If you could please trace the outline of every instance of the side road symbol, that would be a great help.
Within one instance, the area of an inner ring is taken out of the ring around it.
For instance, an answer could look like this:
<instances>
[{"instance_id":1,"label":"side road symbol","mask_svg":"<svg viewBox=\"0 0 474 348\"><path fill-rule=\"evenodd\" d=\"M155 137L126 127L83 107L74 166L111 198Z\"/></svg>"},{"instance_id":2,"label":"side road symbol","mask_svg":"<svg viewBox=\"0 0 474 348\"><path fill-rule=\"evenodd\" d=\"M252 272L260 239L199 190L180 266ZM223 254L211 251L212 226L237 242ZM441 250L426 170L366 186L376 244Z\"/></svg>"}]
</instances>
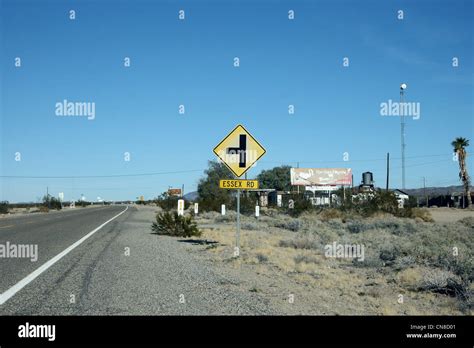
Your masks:
<instances>
[{"instance_id":1,"label":"side road symbol","mask_svg":"<svg viewBox=\"0 0 474 348\"><path fill-rule=\"evenodd\" d=\"M226 153L229 154L238 154L239 156L239 167L241 168L245 168L246 166L246 156L247 138L246 134L240 134L239 137L239 147L230 147L226 149Z\"/></svg>"}]
</instances>

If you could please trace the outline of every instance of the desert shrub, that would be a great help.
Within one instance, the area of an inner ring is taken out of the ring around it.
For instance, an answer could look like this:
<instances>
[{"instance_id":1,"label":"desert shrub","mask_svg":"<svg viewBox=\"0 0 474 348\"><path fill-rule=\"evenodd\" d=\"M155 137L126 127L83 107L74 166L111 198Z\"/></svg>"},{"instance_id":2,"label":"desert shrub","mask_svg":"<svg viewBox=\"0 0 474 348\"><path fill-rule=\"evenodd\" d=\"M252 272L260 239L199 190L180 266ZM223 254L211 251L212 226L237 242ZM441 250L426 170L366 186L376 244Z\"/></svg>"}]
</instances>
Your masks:
<instances>
[{"instance_id":1,"label":"desert shrub","mask_svg":"<svg viewBox=\"0 0 474 348\"><path fill-rule=\"evenodd\" d=\"M332 208L327 208L329 209L324 209L320 212L319 217L320 215L321 220L326 221L330 221L328 220L342 218L343 216L343 214L341 210L340 209Z\"/></svg>"},{"instance_id":2,"label":"desert shrub","mask_svg":"<svg viewBox=\"0 0 474 348\"><path fill-rule=\"evenodd\" d=\"M247 221L249 222L245 222L241 223L241 228L247 230L259 230L260 228L259 224L255 222Z\"/></svg>"},{"instance_id":3,"label":"desert shrub","mask_svg":"<svg viewBox=\"0 0 474 348\"><path fill-rule=\"evenodd\" d=\"M279 245L280 247L284 247L298 249L312 249L317 250L321 249L321 245L319 241L315 238L313 238L309 236L301 236L296 238L287 240L280 240Z\"/></svg>"},{"instance_id":4,"label":"desert shrub","mask_svg":"<svg viewBox=\"0 0 474 348\"><path fill-rule=\"evenodd\" d=\"M152 230L156 233L160 235L167 235L179 237L183 237L200 236L201 234L192 216L181 216L176 212L171 213L166 211L157 214L156 218L156 222L152 223Z\"/></svg>"},{"instance_id":5,"label":"desert shrub","mask_svg":"<svg viewBox=\"0 0 474 348\"><path fill-rule=\"evenodd\" d=\"M159 197L154 200L155 203L164 210L168 211L177 210L178 206L178 200L183 198L175 196L170 196L167 192L163 192ZM190 203L186 200L184 200L184 204L185 204L184 208L185 210L189 208Z\"/></svg>"},{"instance_id":6,"label":"desert shrub","mask_svg":"<svg viewBox=\"0 0 474 348\"><path fill-rule=\"evenodd\" d=\"M282 215L280 210L274 208L268 207L265 209L261 208L260 210L260 214L262 218L264 216L270 218L276 217L280 217Z\"/></svg>"},{"instance_id":7,"label":"desert shrub","mask_svg":"<svg viewBox=\"0 0 474 348\"><path fill-rule=\"evenodd\" d=\"M235 222L236 220L236 212L235 212L231 210L226 210L226 214L225 215L221 215L221 214L215 217L215 221L216 223L225 222Z\"/></svg>"},{"instance_id":8,"label":"desert shrub","mask_svg":"<svg viewBox=\"0 0 474 348\"><path fill-rule=\"evenodd\" d=\"M301 254L294 257L294 261L296 264L303 263L320 263L320 262L317 258L313 256L305 255Z\"/></svg>"},{"instance_id":9,"label":"desert shrub","mask_svg":"<svg viewBox=\"0 0 474 348\"><path fill-rule=\"evenodd\" d=\"M406 208L399 208L397 199L395 195L392 191L387 191L379 189L374 194L374 195L365 199L361 197L357 197L349 204L345 204L340 208L346 211L354 212L364 217L370 217L382 213L386 213L400 217L412 217L413 213L411 208L408 204Z\"/></svg>"},{"instance_id":10,"label":"desert shrub","mask_svg":"<svg viewBox=\"0 0 474 348\"><path fill-rule=\"evenodd\" d=\"M346 228L347 228L349 232L354 233L358 233L363 232L366 228L366 226L362 221L358 220L348 221Z\"/></svg>"},{"instance_id":11,"label":"desert shrub","mask_svg":"<svg viewBox=\"0 0 474 348\"><path fill-rule=\"evenodd\" d=\"M378 220L374 220L371 226L375 227L373 228L384 229L390 232L398 235L401 228L401 222L397 219L376 219Z\"/></svg>"},{"instance_id":12,"label":"desert shrub","mask_svg":"<svg viewBox=\"0 0 474 348\"><path fill-rule=\"evenodd\" d=\"M414 256L408 255L409 256L404 256L397 258L393 264L394 270L399 271L406 269L412 266L416 263L416 260Z\"/></svg>"},{"instance_id":13,"label":"desert shrub","mask_svg":"<svg viewBox=\"0 0 474 348\"><path fill-rule=\"evenodd\" d=\"M466 217L461 219L457 222L461 223L461 224L474 229L474 217Z\"/></svg>"},{"instance_id":14,"label":"desert shrub","mask_svg":"<svg viewBox=\"0 0 474 348\"><path fill-rule=\"evenodd\" d=\"M384 262L382 261L378 255L368 254L366 253L364 256L364 260L360 260L356 258L355 257L352 261L352 265L355 267L374 268L379 268L384 266Z\"/></svg>"},{"instance_id":15,"label":"desert shrub","mask_svg":"<svg viewBox=\"0 0 474 348\"><path fill-rule=\"evenodd\" d=\"M49 208L47 206L43 206L43 205L39 207L39 212L44 213L45 213L49 212Z\"/></svg>"},{"instance_id":16,"label":"desert shrub","mask_svg":"<svg viewBox=\"0 0 474 348\"><path fill-rule=\"evenodd\" d=\"M429 291L444 294L450 296L455 297L462 301L469 301L471 294L469 288L469 284L461 279L451 272L443 270L437 269L430 269L422 275L423 277L418 289L422 291Z\"/></svg>"},{"instance_id":17,"label":"desert shrub","mask_svg":"<svg viewBox=\"0 0 474 348\"><path fill-rule=\"evenodd\" d=\"M402 220L398 218L392 217L386 217L384 218L378 218L370 221L366 223L361 226L363 230L377 229L389 231L391 233L395 235L410 234L415 233L417 230L416 226L411 221L407 220Z\"/></svg>"},{"instance_id":18,"label":"desert shrub","mask_svg":"<svg viewBox=\"0 0 474 348\"><path fill-rule=\"evenodd\" d=\"M1 201L3 202L0 202L0 214L7 214L9 211L9 202L5 201Z\"/></svg>"},{"instance_id":19,"label":"desert shrub","mask_svg":"<svg viewBox=\"0 0 474 348\"><path fill-rule=\"evenodd\" d=\"M438 256L438 260L434 264L455 274L465 281L470 282L474 282L474 259L472 255L462 256L451 256L453 255L446 256L443 254L442 256Z\"/></svg>"},{"instance_id":20,"label":"desert shrub","mask_svg":"<svg viewBox=\"0 0 474 348\"><path fill-rule=\"evenodd\" d=\"M215 220L220 214L214 211L207 211L200 213L196 216L203 219Z\"/></svg>"},{"instance_id":21,"label":"desert shrub","mask_svg":"<svg viewBox=\"0 0 474 348\"><path fill-rule=\"evenodd\" d=\"M60 200L56 198L49 195L45 195L43 198L43 206L49 209L53 209L60 210L62 209L62 204Z\"/></svg>"},{"instance_id":22,"label":"desert shrub","mask_svg":"<svg viewBox=\"0 0 474 348\"><path fill-rule=\"evenodd\" d=\"M385 247L380 250L379 254L379 258L383 261L385 265L392 265L400 254L400 250L395 247L391 246L389 247Z\"/></svg>"},{"instance_id":23,"label":"desert shrub","mask_svg":"<svg viewBox=\"0 0 474 348\"><path fill-rule=\"evenodd\" d=\"M290 216L297 217L301 215L302 213L310 211L314 209L314 207L311 202L312 201L307 200L303 194L292 194L288 196L285 196L285 200L284 204L286 208L286 213L290 215ZM294 201L293 202L293 208L290 208L290 200Z\"/></svg>"},{"instance_id":24,"label":"desert shrub","mask_svg":"<svg viewBox=\"0 0 474 348\"><path fill-rule=\"evenodd\" d=\"M374 204L377 210L395 215L400 214L400 208L398 208L398 202L394 193L390 191L378 190L373 199L371 200Z\"/></svg>"},{"instance_id":25,"label":"desert shrub","mask_svg":"<svg viewBox=\"0 0 474 348\"><path fill-rule=\"evenodd\" d=\"M257 253L256 256L257 259L259 263L264 263L268 261L269 260L267 256L261 253Z\"/></svg>"},{"instance_id":26,"label":"desert shrub","mask_svg":"<svg viewBox=\"0 0 474 348\"><path fill-rule=\"evenodd\" d=\"M330 220L328 221L327 222L327 226L331 229L335 230L336 231L343 231L345 230L345 226L341 221L337 220Z\"/></svg>"},{"instance_id":27,"label":"desert shrub","mask_svg":"<svg viewBox=\"0 0 474 348\"><path fill-rule=\"evenodd\" d=\"M294 232L298 231L301 227L302 226L302 222L300 220L296 219L282 218L284 219L279 219L275 221L271 224L275 227L284 229L289 230Z\"/></svg>"},{"instance_id":28,"label":"desert shrub","mask_svg":"<svg viewBox=\"0 0 474 348\"><path fill-rule=\"evenodd\" d=\"M425 222L434 222L434 220L431 215L428 209L424 208L413 208L411 209L412 215L411 217L415 218L419 218Z\"/></svg>"}]
</instances>

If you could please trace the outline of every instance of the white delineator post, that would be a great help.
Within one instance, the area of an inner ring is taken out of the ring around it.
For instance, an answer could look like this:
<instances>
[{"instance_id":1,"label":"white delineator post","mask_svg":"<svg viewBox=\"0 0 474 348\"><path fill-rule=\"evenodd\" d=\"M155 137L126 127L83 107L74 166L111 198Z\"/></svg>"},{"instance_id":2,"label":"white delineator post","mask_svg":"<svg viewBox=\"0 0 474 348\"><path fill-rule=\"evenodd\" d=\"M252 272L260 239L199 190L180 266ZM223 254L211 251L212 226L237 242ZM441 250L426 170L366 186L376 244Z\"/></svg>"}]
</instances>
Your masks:
<instances>
[{"instance_id":1,"label":"white delineator post","mask_svg":"<svg viewBox=\"0 0 474 348\"><path fill-rule=\"evenodd\" d=\"M179 215L183 216L184 214L184 201L183 199L179 199L178 202L178 206L177 210L178 214Z\"/></svg>"},{"instance_id":2,"label":"white delineator post","mask_svg":"<svg viewBox=\"0 0 474 348\"><path fill-rule=\"evenodd\" d=\"M257 204L255 207L255 216L258 217L259 217L259 213L260 209L258 208L260 208Z\"/></svg>"},{"instance_id":3,"label":"white delineator post","mask_svg":"<svg viewBox=\"0 0 474 348\"><path fill-rule=\"evenodd\" d=\"M225 215L225 204L222 204L221 207L221 215Z\"/></svg>"},{"instance_id":4,"label":"white delineator post","mask_svg":"<svg viewBox=\"0 0 474 348\"><path fill-rule=\"evenodd\" d=\"M194 203L194 214L197 215L198 213L198 203Z\"/></svg>"}]
</instances>

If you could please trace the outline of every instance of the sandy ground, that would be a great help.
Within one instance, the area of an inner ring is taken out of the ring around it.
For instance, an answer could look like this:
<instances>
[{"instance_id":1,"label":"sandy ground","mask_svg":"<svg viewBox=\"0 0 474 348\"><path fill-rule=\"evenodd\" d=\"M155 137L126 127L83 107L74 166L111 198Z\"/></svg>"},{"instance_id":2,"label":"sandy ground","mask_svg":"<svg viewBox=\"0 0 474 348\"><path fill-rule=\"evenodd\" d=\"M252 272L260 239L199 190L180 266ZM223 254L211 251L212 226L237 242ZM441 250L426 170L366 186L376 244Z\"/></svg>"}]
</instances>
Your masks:
<instances>
[{"instance_id":1,"label":"sandy ground","mask_svg":"<svg viewBox=\"0 0 474 348\"><path fill-rule=\"evenodd\" d=\"M434 220L439 223L446 223L455 222L463 218L468 217L474 217L474 210L441 207L439 208L430 208L428 209Z\"/></svg>"},{"instance_id":2,"label":"sandy ground","mask_svg":"<svg viewBox=\"0 0 474 348\"><path fill-rule=\"evenodd\" d=\"M455 298L440 294L407 290L403 284L412 281L412 270L398 273L362 267L352 267L349 261L337 259L329 259L310 250L294 249L279 245L281 240L294 238L295 233L281 228L269 227L246 229L245 222L252 224L252 218L244 217L241 239L241 257L237 259L233 257L235 241L235 222L217 222L213 219L198 217L198 223L203 231L202 239L215 243L198 248L190 248L189 251L195 251L207 260L215 263L217 269L224 273L232 273L240 278L240 286L247 287L248 291L257 292L274 306L281 309L283 313L294 315L467 315L458 308ZM439 209L434 209L437 221L455 221L466 216L472 216L473 212L461 211L450 214L450 210ZM402 295L403 302L399 303Z\"/></svg>"}]
</instances>

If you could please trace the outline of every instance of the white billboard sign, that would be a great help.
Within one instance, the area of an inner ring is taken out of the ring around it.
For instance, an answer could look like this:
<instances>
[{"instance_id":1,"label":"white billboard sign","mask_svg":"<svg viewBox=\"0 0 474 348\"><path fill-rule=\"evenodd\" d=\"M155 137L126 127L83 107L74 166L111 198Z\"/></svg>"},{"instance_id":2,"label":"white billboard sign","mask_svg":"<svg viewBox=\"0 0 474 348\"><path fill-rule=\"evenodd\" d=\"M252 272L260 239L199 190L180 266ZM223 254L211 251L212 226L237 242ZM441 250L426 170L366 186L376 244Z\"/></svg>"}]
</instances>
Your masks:
<instances>
[{"instance_id":1,"label":"white billboard sign","mask_svg":"<svg viewBox=\"0 0 474 348\"><path fill-rule=\"evenodd\" d=\"M314 186L320 186L343 185L352 185L352 170L349 168L291 168L290 172L291 180L291 185Z\"/></svg>"}]
</instances>

